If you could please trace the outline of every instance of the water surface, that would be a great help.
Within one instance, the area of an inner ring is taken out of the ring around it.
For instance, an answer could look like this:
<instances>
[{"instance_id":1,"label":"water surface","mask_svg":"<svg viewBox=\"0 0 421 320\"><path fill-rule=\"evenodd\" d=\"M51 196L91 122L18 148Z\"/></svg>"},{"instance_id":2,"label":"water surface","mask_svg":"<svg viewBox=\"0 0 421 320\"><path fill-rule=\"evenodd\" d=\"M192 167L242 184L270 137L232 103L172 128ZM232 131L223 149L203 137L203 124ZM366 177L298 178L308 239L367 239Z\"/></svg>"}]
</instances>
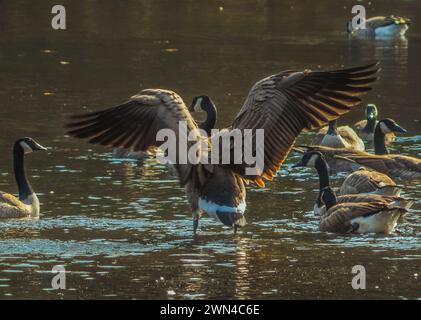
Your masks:
<instances>
[{"instance_id":1,"label":"water surface","mask_svg":"<svg viewBox=\"0 0 421 320\"><path fill-rule=\"evenodd\" d=\"M247 226L236 236L218 222L208 218L202 218L200 236L193 238L191 217L184 192L171 172L151 158L144 163L112 160L109 150L66 137L62 127L68 114L107 107L121 102L144 87L160 87L176 90L188 103L195 95L208 94L218 106L218 128L228 126L238 111L251 85L265 76L284 69L331 68L356 65L381 60L381 79L365 101L379 104L381 116L393 118L410 132L397 140L394 151L418 156L421 150L420 103L421 4L415 1L372 1L366 10L370 15L394 13L409 16L414 22L407 38L396 41L350 41L344 31L354 1L228 1L61 1L68 11L68 30L54 32L50 27L52 1L0 1L0 22L2 33L0 40L0 150L0 190L16 192L11 163L11 147L17 136L30 136L52 149L46 154L32 154L27 162L28 173L42 204L41 220L37 221L0 221L0 298L149 298L191 299L202 298L260 298L283 299L314 298L355 298L408 299L420 298L421 217L413 212L392 236L345 236L322 233L317 230L317 219L311 213L319 182L314 170L291 170L290 165L299 159L293 154L274 180L263 189L248 188ZM67 272L67 290L51 291L52 267L56 265L65 265ZM367 271L367 289L356 291L351 286L353 265L364 265ZM355 110L341 119L349 125L362 118L363 110ZM418 184L414 182L408 195L419 198ZM300 136L300 142L310 142L311 134ZM338 187L343 178L337 177L332 181Z\"/></svg>"}]
</instances>

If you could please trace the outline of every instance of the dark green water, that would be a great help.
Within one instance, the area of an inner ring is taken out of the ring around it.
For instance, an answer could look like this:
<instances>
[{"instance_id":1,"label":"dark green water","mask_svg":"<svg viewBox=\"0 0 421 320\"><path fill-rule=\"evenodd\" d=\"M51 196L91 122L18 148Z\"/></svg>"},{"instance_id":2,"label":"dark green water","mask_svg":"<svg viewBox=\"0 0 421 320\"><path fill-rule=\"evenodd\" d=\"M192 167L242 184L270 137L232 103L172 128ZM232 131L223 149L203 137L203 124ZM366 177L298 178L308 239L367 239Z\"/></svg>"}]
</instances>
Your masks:
<instances>
[{"instance_id":1,"label":"dark green water","mask_svg":"<svg viewBox=\"0 0 421 320\"><path fill-rule=\"evenodd\" d=\"M420 107L421 3L417 1L372 1L366 12L370 15L395 13L411 17L414 23L406 39L398 41L349 41L344 29L354 1L199 1L59 1L67 8L68 30L55 32L50 26L52 1L0 1L0 177L0 191L16 192L11 163L11 146L16 138L23 135L32 137L52 149L46 154L32 154L27 162L28 173L42 204L40 221L0 221L0 298L167 298L174 299L209 298L265 298L284 299L307 298L420 298L421 218L415 212L390 236L342 236L320 233L317 229L317 219L311 213L318 183L313 170L289 170L290 165L298 159L292 156L274 180L263 189L249 188L247 216L249 223L237 236L212 219L203 219L199 238L193 239L191 217L183 191L167 169L151 160L141 166L134 162L117 162L112 160L110 151L64 136L63 124L67 116L85 109L98 109L119 103L144 87L162 87L177 91L188 104L195 95L209 94L218 105L219 117L218 127L228 126L238 111L251 85L263 77L284 69L331 68L356 65L375 60L381 61L381 79L365 101L378 104L381 115L393 118L410 132L396 142L395 151L419 156L421 148ZM67 290L51 291L52 266L62 264L67 270ZM351 286L353 265L364 265L367 271L367 289L355 291ZM343 123L351 124L362 117L362 110L357 110L343 118ZM408 196L420 197L421 193L414 190ZM339 186L342 179L334 179L335 186ZM312 138L308 135L301 138L305 142Z\"/></svg>"}]
</instances>

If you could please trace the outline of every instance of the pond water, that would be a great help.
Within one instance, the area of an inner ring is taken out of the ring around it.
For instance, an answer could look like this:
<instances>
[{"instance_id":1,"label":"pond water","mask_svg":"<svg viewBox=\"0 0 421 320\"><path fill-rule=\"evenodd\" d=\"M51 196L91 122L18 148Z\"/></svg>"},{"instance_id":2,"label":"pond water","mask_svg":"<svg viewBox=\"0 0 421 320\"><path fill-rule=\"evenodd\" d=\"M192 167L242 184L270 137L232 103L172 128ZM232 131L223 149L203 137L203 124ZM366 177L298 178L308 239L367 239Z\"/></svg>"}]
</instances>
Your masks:
<instances>
[{"instance_id":1,"label":"pond water","mask_svg":"<svg viewBox=\"0 0 421 320\"><path fill-rule=\"evenodd\" d=\"M161 87L177 91L188 104L195 95L210 95L218 106L218 128L230 125L252 84L263 77L285 69L330 68L359 65L377 60L381 62L381 78L364 101L378 104L381 116L392 118L408 130L408 135L399 138L393 147L395 151L417 156L421 151L420 105L421 3L417 1L372 1L367 8L368 15L393 14L409 16L414 22L406 38L395 41L350 41L344 31L354 1L234 1L60 1L67 9L67 31L51 30L51 2L18 1L0 1L0 134L0 190L16 193L10 148L17 137L30 136L49 148L48 153L28 155L27 172L41 202L41 219L37 221L0 221L0 298L67 298L220 299L265 298L275 299L338 298L420 299L421 227L420 204L392 236L344 236L320 233L312 209L319 181L313 169L292 170L291 165L299 158L292 154L274 180L263 189L248 187L247 226L236 235L216 221L206 217L202 219L199 237L193 238L191 216L184 192L169 170L152 159L142 163L112 160L110 150L65 136L63 126L67 116L89 109L94 110L118 104L142 88ZM67 271L66 290L51 290L52 268L63 264ZM352 268L362 264L367 270L367 290L352 290ZM351 124L363 117L362 108L344 116L340 123ZM419 198L418 183L413 181L407 195ZM300 136L300 142L311 142L311 133ZM343 177L333 177L334 186L340 186Z\"/></svg>"}]
</instances>

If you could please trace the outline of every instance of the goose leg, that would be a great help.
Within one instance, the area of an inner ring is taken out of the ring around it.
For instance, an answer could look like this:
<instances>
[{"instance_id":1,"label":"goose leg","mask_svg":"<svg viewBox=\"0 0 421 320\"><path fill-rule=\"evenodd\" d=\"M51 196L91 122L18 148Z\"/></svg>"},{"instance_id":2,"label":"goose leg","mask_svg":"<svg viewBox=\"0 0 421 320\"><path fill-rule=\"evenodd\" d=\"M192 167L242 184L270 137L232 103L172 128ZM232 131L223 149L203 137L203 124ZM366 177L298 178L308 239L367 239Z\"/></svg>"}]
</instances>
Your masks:
<instances>
[{"instance_id":1,"label":"goose leg","mask_svg":"<svg viewBox=\"0 0 421 320\"><path fill-rule=\"evenodd\" d=\"M193 212L193 227L194 235L198 234L197 233L197 231L199 224L200 214L197 209L196 211Z\"/></svg>"},{"instance_id":2,"label":"goose leg","mask_svg":"<svg viewBox=\"0 0 421 320\"><path fill-rule=\"evenodd\" d=\"M234 234L237 234L238 228L239 226L238 225L234 225Z\"/></svg>"},{"instance_id":3,"label":"goose leg","mask_svg":"<svg viewBox=\"0 0 421 320\"><path fill-rule=\"evenodd\" d=\"M199 219L197 218L193 218L193 225L194 235L198 234L197 233L197 231L199 223Z\"/></svg>"}]
</instances>

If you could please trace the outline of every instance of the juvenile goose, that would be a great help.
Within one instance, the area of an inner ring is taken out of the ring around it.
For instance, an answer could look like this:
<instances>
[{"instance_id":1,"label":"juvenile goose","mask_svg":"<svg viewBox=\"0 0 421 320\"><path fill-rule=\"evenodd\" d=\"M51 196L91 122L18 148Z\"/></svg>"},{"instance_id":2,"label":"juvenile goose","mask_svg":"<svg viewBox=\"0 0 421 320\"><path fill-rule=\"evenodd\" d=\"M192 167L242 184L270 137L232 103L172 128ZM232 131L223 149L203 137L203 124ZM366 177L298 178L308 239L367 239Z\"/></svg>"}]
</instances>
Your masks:
<instances>
[{"instance_id":1,"label":"juvenile goose","mask_svg":"<svg viewBox=\"0 0 421 320\"><path fill-rule=\"evenodd\" d=\"M379 16L370 18L366 20L366 29L354 29L352 26L352 21L347 22L347 30L350 35L360 37L392 38L404 36L409 27L411 23L410 19L402 17L392 15L390 16Z\"/></svg>"},{"instance_id":2,"label":"juvenile goose","mask_svg":"<svg viewBox=\"0 0 421 320\"><path fill-rule=\"evenodd\" d=\"M378 110L375 104L368 104L365 111L366 120L361 120L354 124L357 134L363 139L373 144L374 133L376 126L378 122L377 118L378 116ZM388 145L395 141L396 135L392 132L386 134L386 145Z\"/></svg>"},{"instance_id":3,"label":"juvenile goose","mask_svg":"<svg viewBox=\"0 0 421 320\"><path fill-rule=\"evenodd\" d=\"M230 130L225 130L215 137L225 139L236 133L241 133L241 139L246 142L247 132L252 133L252 137L257 139L258 134L263 133L264 143L260 144L254 143L246 145L252 154L262 158L263 164L259 161L251 162L243 154L240 162L234 157L229 157L227 164L222 164L221 158L213 160L212 164L207 164L206 160L195 163L190 160L183 162L176 160L185 156L185 150L180 149L181 134L194 134L195 139L187 139L187 148L205 144L203 148L195 149L196 153L203 159L209 159L208 151L211 147L208 139L203 139L197 132L198 127L180 96L171 91L160 89L149 89L143 90L121 105L100 111L73 117L73 122L68 125L70 135L79 138L88 138L88 142L111 147L124 147L135 151L144 150L151 146L169 147L156 136L160 130L172 131L176 140L177 154L174 165L178 173L181 185L185 187L193 216L193 225L195 233L203 211L217 218L225 225L234 227L234 231L245 224L246 192L244 184L252 182L263 188L264 184L263 179L271 180L286 158L301 131L314 129L362 104L359 97L371 89L369 85L377 79L373 76L377 71L376 65L372 64L361 67L332 71L284 71L261 80L252 87L239 113L234 120ZM232 153L238 145L230 139Z\"/></svg>"},{"instance_id":4,"label":"juvenile goose","mask_svg":"<svg viewBox=\"0 0 421 320\"><path fill-rule=\"evenodd\" d=\"M319 227L321 231L344 233L384 233L389 234L393 231L398 221L415 202L411 199L406 199L395 196L386 196L371 194L348 195L336 197L336 195L329 183L328 166L321 152L309 151L304 154L299 162L294 167L310 166L315 167L319 175L320 184L319 193L314 209L315 214L320 214L320 222Z\"/></svg>"},{"instance_id":5,"label":"juvenile goose","mask_svg":"<svg viewBox=\"0 0 421 320\"><path fill-rule=\"evenodd\" d=\"M320 145L335 148L343 148L356 150L363 151L365 150L364 142L360 139L353 129L348 126L342 126L337 129L337 120L333 120L328 123L328 128L321 128L311 144Z\"/></svg>"},{"instance_id":6,"label":"juvenile goose","mask_svg":"<svg viewBox=\"0 0 421 320\"><path fill-rule=\"evenodd\" d=\"M13 160L15 177L19 192L19 198L17 198L11 194L2 192L0 192L0 218L38 218L39 216L40 208L39 201L26 176L24 164L24 155L37 151L42 151L47 149L30 138L21 138L15 142L13 150Z\"/></svg>"}]
</instances>

